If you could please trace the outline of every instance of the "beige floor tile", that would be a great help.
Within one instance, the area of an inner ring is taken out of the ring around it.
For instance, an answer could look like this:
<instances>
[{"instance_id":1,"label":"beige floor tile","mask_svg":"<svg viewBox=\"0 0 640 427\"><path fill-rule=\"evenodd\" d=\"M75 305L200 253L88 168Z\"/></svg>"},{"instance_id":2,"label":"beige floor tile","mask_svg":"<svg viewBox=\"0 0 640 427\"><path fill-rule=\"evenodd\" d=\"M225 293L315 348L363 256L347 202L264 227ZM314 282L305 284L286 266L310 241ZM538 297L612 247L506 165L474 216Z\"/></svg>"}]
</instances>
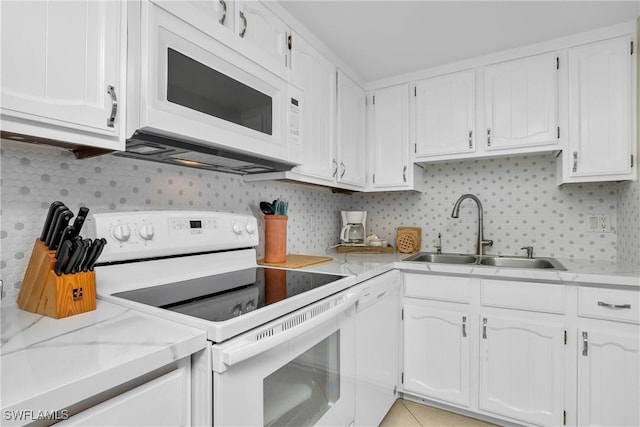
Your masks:
<instances>
[{"instance_id":1,"label":"beige floor tile","mask_svg":"<svg viewBox=\"0 0 640 427\"><path fill-rule=\"evenodd\" d=\"M379 427L419 427L421 426L417 419L412 414L403 403L403 399L398 399L394 404L382 421Z\"/></svg>"},{"instance_id":2,"label":"beige floor tile","mask_svg":"<svg viewBox=\"0 0 640 427\"><path fill-rule=\"evenodd\" d=\"M489 427L494 425L485 422L428 406L405 400L401 401L413 416L417 419L420 424L425 427Z\"/></svg>"}]
</instances>

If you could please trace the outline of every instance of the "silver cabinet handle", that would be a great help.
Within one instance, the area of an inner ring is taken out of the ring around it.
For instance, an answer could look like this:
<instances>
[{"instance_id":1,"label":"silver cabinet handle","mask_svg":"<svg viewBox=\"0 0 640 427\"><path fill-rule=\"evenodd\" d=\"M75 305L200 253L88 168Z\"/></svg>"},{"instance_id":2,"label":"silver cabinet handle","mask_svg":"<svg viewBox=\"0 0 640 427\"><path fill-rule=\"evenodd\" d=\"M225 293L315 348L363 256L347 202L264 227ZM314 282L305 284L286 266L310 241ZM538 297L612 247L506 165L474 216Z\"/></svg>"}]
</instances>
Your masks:
<instances>
[{"instance_id":1,"label":"silver cabinet handle","mask_svg":"<svg viewBox=\"0 0 640 427\"><path fill-rule=\"evenodd\" d=\"M342 171L340 175L340 179L342 179L344 176L346 172L346 167L344 163L342 162L340 162L340 164L342 167Z\"/></svg>"},{"instance_id":2,"label":"silver cabinet handle","mask_svg":"<svg viewBox=\"0 0 640 427\"><path fill-rule=\"evenodd\" d=\"M631 309L631 304L612 304L601 301L598 301L597 304L598 306L610 308L619 309Z\"/></svg>"},{"instance_id":3,"label":"silver cabinet handle","mask_svg":"<svg viewBox=\"0 0 640 427\"><path fill-rule=\"evenodd\" d=\"M578 152L573 151L573 165L572 170L573 172L577 172L578 156Z\"/></svg>"},{"instance_id":4,"label":"silver cabinet handle","mask_svg":"<svg viewBox=\"0 0 640 427\"><path fill-rule=\"evenodd\" d=\"M483 318L483 322L482 337L483 339L487 339L487 318Z\"/></svg>"},{"instance_id":5,"label":"silver cabinet handle","mask_svg":"<svg viewBox=\"0 0 640 427\"><path fill-rule=\"evenodd\" d=\"M489 127L487 130L487 146L491 146L491 130Z\"/></svg>"},{"instance_id":6,"label":"silver cabinet handle","mask_svg":"<svg viewBox=\"0 0 640 427\"><path fill-rule=\"evenodd\" d=\"M466 326L466 320L467 320L466 316L463 316L462 319L462 335L463 337L467 337Z\"/></svg>"},{"instance_id":7,"label":"silver cabinet handle","mask_svg":"<svg viewBox=\"0 0 640 427\"><path fill-rule=\"evenodd\" d=\"M473 144L472 139L473 131L471 130L469 130L468 135L468 139L469 149L471 149L473 148Z\"/></svg>"},{"instance_id":8,"label":"silver cabinet handle","mask_svg":"<svg viewBox=\"0 0 640 427\"><path fill-rule=\"evenodd\" d=\"M331 176L335 178L337 176L338 168L338 164L335 158L332 161L332 162L334 166L334 170Z\"/></svg>"},{"instance_id":9,"label":"silver cabinet handle","mask_svg":"<svg viewBox=\"0 0 640 427\"><path fill-rule=\"evenodd\" d=\"M243 22L243 28L240 32L239 35L242 39L244 37L246 32L248 23L243 11L240 11L239 15Z\"/></svg>"},{"instance_id":10,"label":"silver cabinet handle","mask_svg":"<svg viewBox=\"0 0 640 427\"><path fill-rule=\"evenodd\" d=\"M107 120L107 126L113 129L117 113L118 105L118 101L114 86L110 85L109 85L107 89L107 93L111 96L112 105L111 108L111 112L110 116Z\"/></svg>"},{"instance_id":11,"label":"silver cabinet handle","mask_svg":"<svg viewBox=\"0 0 640 427\"><path fill-rule=\"evenodd\" d=\"M407 180L406 174L407 168L406 164L403 168L403 180L406 184Z\"/></svg>"},{"instance_id":12,"label":"silver cabinet handle","mask_svg":"<svg viewBox=\"0 0 640 427\"><path fill-rule=\"evenodd\" d=\"M588 333L586 332L582 332L583 346L582 356L588 356Z\"/></svg>"},{"instance_id":13,"label":"silver cabinet handle","mask_svg":"<svg viewBox=\"0 0 640 427\"><path fill-rule=\"evenodd\" d=\"M224 25L226 19L227 9L227 5L225 1L223 0L219 0L219 2L222 7L222 16L220 17L218 22L222 25Z\"/></svg>"}]
</instances>

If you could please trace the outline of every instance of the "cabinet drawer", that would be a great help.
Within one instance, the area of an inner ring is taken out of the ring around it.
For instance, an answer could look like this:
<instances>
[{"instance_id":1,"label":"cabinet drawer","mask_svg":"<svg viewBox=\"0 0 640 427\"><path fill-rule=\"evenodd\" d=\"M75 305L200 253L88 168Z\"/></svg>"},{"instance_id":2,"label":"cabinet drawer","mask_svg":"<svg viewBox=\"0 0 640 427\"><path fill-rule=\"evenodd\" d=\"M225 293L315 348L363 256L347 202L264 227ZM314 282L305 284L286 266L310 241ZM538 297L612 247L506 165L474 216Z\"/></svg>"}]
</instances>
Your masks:
<instances>
[{"instance_id":1,"label":"cabinet drawer","mask_svg":"<svg viewBox=\"0 0 640 427\"><path fill-rule=\"evenodd\" d=\"M640 323L640 292L637 290L628 290L597 288L580 287L578 291L579 295L579 303L578 310L579 316L636 323Z\"/></svg>"},{"instance_id":2,"label":"cabinet drawer","mask_svg":"<svg viewBox=\"0 0 640 427\"><path fill-rule=\"evenodd\" d=\"M470 279L466 278L439 276L432 276L413 274L405 274L405 296L455 302L468 303L470 298Z\"/></svg>"},{"instance_id":3,"label":"cabinet drawer","mask_svg":"<svg viewBox=\"0 0 640 427\"><path fill-rule=\"evenodd\" d=\"M527 310L550 313L563 314L565 311L565 287L561 285L548 284L531 282L521 282L501 280L481 280L481 305L488 306L515 309Z\"/></svg>"}]
</instances>

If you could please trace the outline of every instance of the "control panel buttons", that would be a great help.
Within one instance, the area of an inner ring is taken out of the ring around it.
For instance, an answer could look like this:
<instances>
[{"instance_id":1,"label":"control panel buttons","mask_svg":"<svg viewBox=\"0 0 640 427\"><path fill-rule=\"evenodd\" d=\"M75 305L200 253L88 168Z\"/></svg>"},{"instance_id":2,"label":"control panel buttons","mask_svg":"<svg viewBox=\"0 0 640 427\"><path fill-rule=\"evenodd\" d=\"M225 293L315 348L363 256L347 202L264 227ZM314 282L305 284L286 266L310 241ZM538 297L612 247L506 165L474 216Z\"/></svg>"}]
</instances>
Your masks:
<instances>
[{"instance_id":1,"label":"control panel buttons","mask_svg":"<svg viewBox=\"0 0 640 427\"><path fill-rule=\"evenodd\" d=\"M234 223L232 227L233 232L237 235L240 235L242 232L243 228L241 224L239 223Z\"/></svg>"},{"instance_id":2,"label":"control panel buttons","mask_svg":"<svg viewBox=\"0 0 640 427\"><path fill-rule=\"evenodd\" d=\"M116 240L121 242L125 242L129 240L131 234L131 230L127 224L117 224L112 230L112 234L113 236Z\"/></svg>"},{"instance_id":3,"label":"control panel buttons","mask_svg":"<svg viewBox=\"0 0 640 427\"><path fill-rule=\"evenodd\" d=\"M152 224L143 224L139 227L137 231L138 235L141 239L146 241L151 240L154 236L154 229Z\"/></svg>"},{"instance_id":4,"label":"control panel buttons","mask_svg":"<svg viewBox=\"0 0 640 427\"><path fill-rule=\"evenodd\" d=\"M250 222L246 224L245 228L248 234L252 234L256 231L255 229L255 225L252 223Z\"/></svg>"}]
</instances>

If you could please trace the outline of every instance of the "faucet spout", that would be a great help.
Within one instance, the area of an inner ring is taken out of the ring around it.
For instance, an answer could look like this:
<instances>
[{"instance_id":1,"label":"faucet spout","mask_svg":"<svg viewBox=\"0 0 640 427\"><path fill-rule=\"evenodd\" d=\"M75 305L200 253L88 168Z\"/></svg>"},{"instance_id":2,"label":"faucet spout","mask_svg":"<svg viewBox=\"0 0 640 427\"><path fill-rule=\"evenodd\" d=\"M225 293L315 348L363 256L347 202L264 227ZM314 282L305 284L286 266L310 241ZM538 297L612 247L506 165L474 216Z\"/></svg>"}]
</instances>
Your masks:
<instances>
[{"instance_id":1,"label":"faucet spout","mask_svg":"<svg viewBox=\"0 0 640 427\"><path fill-rule=\"evenodd\" d=\"M484 250L484 246L493 246L493 240L484 240L483 229L483 208L480 199L476 196L472 194L463 194L455 203L452 211L451 218L459 218L459 212L461 203L466 199L471 199L476 203L478 211L478 231L477 236L476 255L483 255Z\"/></svg>"}]
</instances>

